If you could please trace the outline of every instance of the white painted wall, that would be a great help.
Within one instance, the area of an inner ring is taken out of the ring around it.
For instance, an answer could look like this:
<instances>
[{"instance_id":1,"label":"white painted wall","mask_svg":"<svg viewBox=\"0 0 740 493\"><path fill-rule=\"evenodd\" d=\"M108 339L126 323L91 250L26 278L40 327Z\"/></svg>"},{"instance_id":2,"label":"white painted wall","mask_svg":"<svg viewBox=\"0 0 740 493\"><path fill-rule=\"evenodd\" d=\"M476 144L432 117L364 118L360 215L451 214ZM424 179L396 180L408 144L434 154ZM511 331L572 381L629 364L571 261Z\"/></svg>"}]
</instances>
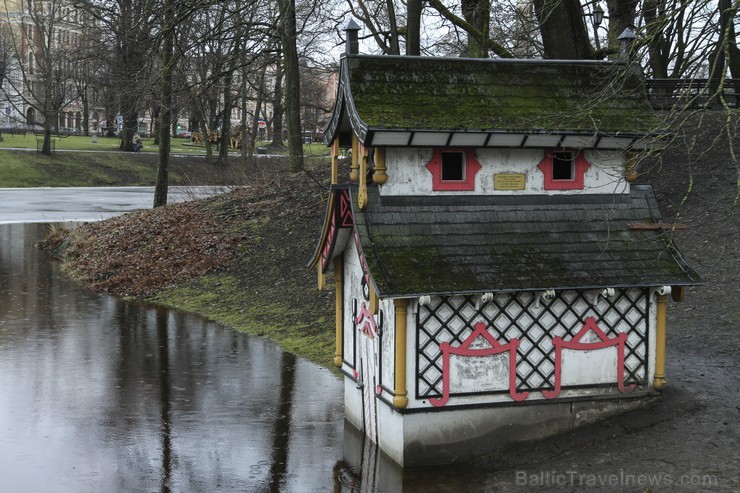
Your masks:
<instances>
[{"instance_id":1,"label":"white painted wall","mask_svg":"<svg viewBox=\"0 0 740 493\"><path fill-rule=\"evenodd\" d=\"M356 334L353 329L352 299L362 299L361 281L362 273L354 241L350 236L344 254L344 274L343 293L344 297L343 350L344 360L355 363L353 368L344 363L343 370L351 375L359 371L359 358L357 354ZM345 388L344 392L345 414L346 419L358 429L362 429L363 418L362 397L361 390L356 389L354 381L349 378L345 377Z\"/></svg>"},{"instance_id":2,"label":"white painted wall","mask_svg":"<svg viewBox=\"0 0 740 493\"><path fill-rule=\"evenodd\" d=\"M382 343L380 347L380 361L382 361L381 370L381 381L383 385L389 389L394 389L395 367L395 311L393 301L389 299L387 300L381 300L379 309L383 314L384 320L381 339ZM385 398L392 399L393 395L386 395Z\"/></svg>"},{"instance_id":3,"label":"white painted wall","mask_svg":"<svg viewBox=\"0 0 740 493\"><path fill-rule=\"evenodd\" d=\"M360 333L354 323L352 312L354 299L359 307L364 301L361 282L363 274L357 249L353 238L349 238L344 254L344 309L343 343L344 359L355 363L354 368L345 363L343 368L346 373L353 375L359 373L361 378L365 372L359 367L361 358L357 352L369 342L366 335ZM375 316L376 323L379 323L381 311L383 315L383 323L380 337L372 341L378 352L375 370L371 373L380 379L374 382L364 382L365 385L372 385L372 395L375 395L376 385L381 385L390 390L394 389L395 379L395 311L392 299L384 299L379 302L379 314ZM345 377L345 408L347 408L347 419L358 428L362 428L363 412L363 390L357 388L355 381ZM383 389L382 397L389 401L393 400L393 393ZM387 405L376 400L378 412Z\"/></svg>"},{"instance_id":4,"label":"white painted wall","mask_svg":"<svg viewBox=\"0 0 740 493\"><path fill-rule=\"evenodd\" d=\"M433 148L387 148L386 155L388 182L380 187L380 194L389 196L438 195L472 195L489 194L493 195L578 194L616 194L629 193L629 185L624 178L625 154L617 151L585 151L585 157L591 165L584 176L584 190L544 191L544 174L536 167L544 158L544 149L476 149L476 156L483 168L476 174L475 191L432 191L432 176L426 166L433 157ZM494 191L494 175L499 173L521 173L527 175L525 191Z\"/></svg>"}]
</instances>

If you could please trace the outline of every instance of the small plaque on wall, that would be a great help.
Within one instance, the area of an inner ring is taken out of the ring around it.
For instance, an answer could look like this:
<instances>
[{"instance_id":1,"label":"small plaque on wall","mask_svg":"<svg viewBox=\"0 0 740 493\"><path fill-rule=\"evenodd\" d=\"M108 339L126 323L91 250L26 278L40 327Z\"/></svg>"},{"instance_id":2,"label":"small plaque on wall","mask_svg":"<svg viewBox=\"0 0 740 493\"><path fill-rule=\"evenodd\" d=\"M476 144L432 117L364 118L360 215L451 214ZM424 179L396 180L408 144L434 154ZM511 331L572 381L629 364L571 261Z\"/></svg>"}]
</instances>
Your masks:
<instances>
[{"instance_id":1,"label":"small plaque on wall","mask_svg":"<svg viewBox=\"0 0 740 493\"><path fill-rule=\"evenodd\" d=\"M499 173L494 175L494 190L525 190L526 186L526 174L520 173Z\"/></svg>"}]
</instances>

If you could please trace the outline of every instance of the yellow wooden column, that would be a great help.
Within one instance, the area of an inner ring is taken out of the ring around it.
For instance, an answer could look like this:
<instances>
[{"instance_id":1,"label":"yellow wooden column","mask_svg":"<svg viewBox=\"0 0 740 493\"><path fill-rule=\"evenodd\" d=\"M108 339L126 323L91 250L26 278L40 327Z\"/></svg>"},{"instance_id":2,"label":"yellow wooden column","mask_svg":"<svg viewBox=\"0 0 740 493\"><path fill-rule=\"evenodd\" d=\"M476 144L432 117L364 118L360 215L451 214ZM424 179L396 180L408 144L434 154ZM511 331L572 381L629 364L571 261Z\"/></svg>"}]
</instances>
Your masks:
<instances>
[{"instance_id":1,"label":"yellow wooden column","mask_svg":"<svg viewBox=\"0 0 740 493\"><path fill-rule=\"evenodd\" d=\"M653 387L657 390L661 390L666 385L665 372L665 355L666 333L667 303L667 294L657 294L656 325L656 364Z\"/></svg>"},{"instance_id":2,"label":"yellow wooden column","mask_svg":"<svg viewBox=\"0 0 740 493\"><path fill-rule=\"evenodd\" d=\"M317 266L317 275L318 273L317 286L319 291L323 291L326 287L326 277L322 270L322 262L320 259Z\"/></svg>"},{"instance_id":3,"label":"yellow wooden column","mask_svg":"<svg viewBox=\"0 0 740 493\"><path fill-rule=\"evenodd\" d=\"M367 174L368 150L364 146L360 146L359 167L359 178L358 201L358 205L360 209L364 209L367 204Z\"/></svg>"},{"instance_id":4,"label":"yellow wooden column","mask_svg":"<svg viewBox=\"0 0 740 493\"><path fill-rule=\"evenodd\" d=\"M344 315L343 296L343 256L340 255L334 259L333 277L335 282L335 347L334 364L339 367L342 367L343 357L343 319Z\"/></svg>"},{"instance_id":5,"label":"yellow wooden column","mask_svg":"<svg viewBox=\"0 0 740 493\"><path fill-rule=\"evenodd\" d=\"M352 138L352 144L350 172L350 181L357 184L359 173L358 174L359 161L359 142L356 136L353 133Z\"/></svg>"},{"instance_id":6,"label":"yellow wooden column","mask_svg":"<svg viewBox=\"0 0 740 493\"><path fill-rule=\"evenodd\" d=\"M407 329L407 308L409 303L409 299L394 299L395 317L395 385L393 403L395 407L401 409L407 407L408 403L406 384L406 363Z\"/></svg>"},{"instance_id":7,"label":"yellow wooden column","mask_svg":"<svg viewBox=\"0 0 740 493\"><path fill-rule=\"evenodd\" d=\"M331 150L331 184L338 184L339 178L339 163L338 165L339 157L339 139L337 136L332 143Z\"/></svg>"},{"instance_id":8,"label":"yellow wooden column","mask_svg":"<svg viewBox=\"0 0 740 493\"><path fill-rule=\"evenodd\" d=\"M369 308L372 313L377 315L379 312L379 298L373 287L371 282L368 287L369 291Z\"/></svg>"},{"instance_id":9,"label":"yellow wooden column","mask_svg":"<svg viewBox=\"0 0 740 493\"><path fill-rule=\"evenodd\" d=\"M374 152L374 161L373 182L379 185L386 184L388 177L386 173L385 149L380 148L376 148Z\"/></svg>"},{"instance_id":10,"label":"yellow wooden column","mask_svg":"<svg viewBox=\"0 0 740 493\"><path fill-rule=\"evenodd\" d=\"M629 182L633 182L638 178L636 156L635 152L628 152L626 158L625 179Z\"/></svg>"}]
</instances>

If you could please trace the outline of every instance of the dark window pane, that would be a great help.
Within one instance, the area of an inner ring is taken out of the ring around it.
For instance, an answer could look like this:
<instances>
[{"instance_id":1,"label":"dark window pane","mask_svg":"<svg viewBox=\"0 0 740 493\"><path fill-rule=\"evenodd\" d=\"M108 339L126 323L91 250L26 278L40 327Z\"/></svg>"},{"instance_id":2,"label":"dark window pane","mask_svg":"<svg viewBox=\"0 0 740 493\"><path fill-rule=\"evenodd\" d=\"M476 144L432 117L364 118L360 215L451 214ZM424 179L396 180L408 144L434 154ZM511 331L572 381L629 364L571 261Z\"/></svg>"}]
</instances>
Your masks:
<instances>
[{"instance_id":1,"label":"dark window pane","mask_svg":"<svg viewBox=\"0 0 740 493\"><path fill-rule=\"evenodd\" d=\"M573 154L569 152L557 152L553 154L552 165L552 180L574 180Z\"/></svg>"},{"instance_id":2,"label":"dark window pane","mask_svg":"<svg viewBox=\"0 0 740 493\"><path fill-rule=\"evenodd\" d=\"M464 180L464 157L462 152L442 152L442 181L460 181Z\"/></svg>"}]
</instances>

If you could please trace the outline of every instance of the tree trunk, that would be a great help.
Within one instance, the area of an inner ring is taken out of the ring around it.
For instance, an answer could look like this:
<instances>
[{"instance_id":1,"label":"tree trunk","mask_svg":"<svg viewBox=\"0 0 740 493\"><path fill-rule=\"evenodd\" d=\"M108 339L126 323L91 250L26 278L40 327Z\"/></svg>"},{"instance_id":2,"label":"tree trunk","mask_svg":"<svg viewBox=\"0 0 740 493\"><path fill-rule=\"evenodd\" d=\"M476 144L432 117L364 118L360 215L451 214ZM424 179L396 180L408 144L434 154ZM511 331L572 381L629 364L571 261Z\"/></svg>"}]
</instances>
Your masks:
<instances>
[{"instance_id":1,"label":"tree trunk","mask_svg":"<svg viewBox=\"0 0 740 493\"><path fill-rule=\"evenodd\" d=\"M737 18L738 12L740 8L740 2L733 2L730 0L720 0L719 4L720 12L720 22L722 31L722 37L725 41L724 45L727 53L727 57L728 65L732 78L740 79L740 50L737 45L736 35L733 20Z\"/></svg>"},{"instance_id":2,"label":"tree trunk","mask_svg":"<svg viewBox=\"0 0 740 493\"><path fill-rule=\"evenodd\" d=\"M732 14L737 12L737 6L733 10L732 0L719 0L717 7L719 11L719 34L715 48L709 58L709 71L708 90L709 96L708 107L719 108L723 107L725 103L723 92L723 86L728 68L732 69L732 56L733 48L737 49L735 39L733 20Z\"/></svg>"},{"instance_id":3,"label":"tree trunk","mask_svg":"<svg viewBox=\"0 0 740 493\"><path fill-rule=\"evenodd\" d=\"M420 49L420 34L421 24L422 6L423 0L407 0L407 15L406 38L406 56L418 56L421 54Z\"/></svg>"},{"instance_id":4,"label":"tree trunk","mask_svg":"<svg viewBox=\"0 0 740 493\"><path fill-rule=\"evenodd\" d=\"M649 59L649 64L653 78L668 78L668 59L670 52L670 47L665 37L664 30L665 21L663 12L658 11L661 0L645 0L643 8L643 16L645 20L648 39Z\"/></svg>"},{"instance_id":5,"label":"tree trunk","mask_svg":"<svg viewBox=\"0 0 740 493\"><path fill-rule=\"evenodd\" d=\"M300 86L300 70L296 42L296 31L295 0L279 0L280 9L283 22L280 30L285 62L286 114L288 135L289 169L292 173L303 170L303 142L300 115L301 111Z\"/></svg>"},{"instance_id":6,"label":"tree trunk","mask_svg":"<svg viewBox=\"0 0 740 493\"><path fill-rule=\"evenodd\" d=\"M265 92L266 71L268 63L266 58L261 71L260 78L255 106L254 121L249 138L248 157L251 158L255 149L257 136L259 132L259 117Z\"/></svg>"},{"instance_id":7,"label":"tree trunk","mask_svg":"<svg viewBox=\"0 0 740 493\"><path fill-rule=\"evenodd\" d=\"M126 151L133 151L133 135L138 129L138 113L134 110L132 111L127 111L124 115L123 126L120 133L121 141L119 145L119 150Z\"/></svg>"},{"instance_id":8,"label":"tree trunk","mask_svg":"<svg viewBox=\"0 0 740 493\"><path fill-rule=\"evenodd\" d=\"M273 114L272 127L273 133L270 147L281 149L285 148L283 141L283 114L284 110L283 97L283 67L280 55L279 53L275 63L275 85L273 97Z\"/></svg>"},{"instance_id":9,"label":"tree trunk","mask_svg":"<svg viewBox=\"0 0 740 493\"><path fill-rule=\"evenodd\" d=\"M51 130L49 125L45 123L44 128L44 136L41 153L44 155L51 155Z\"/></svg>"},{"instance_id":10,"label":"tree trunk","mask_svg":"<svg viewBox=\"0 0 740 493\"><path fill-rule=\"evenodd\" d=\"M386 7L388 11L389 30L390 30L389 42L390 46L389 47L391 55L400 55L399 35L398 30L394 5L393 0L386 0Z\"/></svg>"},{"instance_id":11,"label":"tree trunk","mask_svg":"<svg viewBox=\"0 0 740 493\"><path fill-rule=\"evenodd\" d=\"M556 2L549 0L534 0L535 12L537 17L542 38L545 58L554 59L589 59L593 57L593 52L583 18L583 10L578 0L560 0Z\"/></svg>"},{"instance_id":12,"label":"tree trunk","mask_svg":"<svg viewBox=\"0 0 740 493\"><path fill-rule=\"evenodd\" d=\"M203 138L203 142L205 147L206 153L206 161L210 163L213 161L213 147L210 138L210 132L211 128L209 124L205 123L204 125Z\"/></svg>"},{"instance_id":13,"label":"tree trunk","mask_svg":"<svg viewBox=\"0 0 740 493\"><path fill-rule=\"evenodd\" d=\"M158 103L154 103L152 109L152 118L154 122L154 145L159 145L160 141L160 132L161 124L160 120L161 114L161 105Z\"/></svg>"},{"instance_id":14,"label":"tree trunk","mask_svg":"<svg viewBox=\"0 0 740 493\"><path fill-rule=\"evenodd\" d=\"M228 154L230 145L231 122L232 96L231 92L232 86L232 81L233 73L230 66L224 77L224 87L223 94L224 108L222 116L220 142L218 162L221 164L228 164Z\"/></svg>"},{"instance_id":15,"label":"tree trunk","mask_svg":"<svg viewBox=\"0 0 740 493\"><path fill-rule=\"evenodd\" d=\"M90 111L87 91L87 87L85 90L81 92L81 97L83 105L83 113L82 128L84 137L90 135L89 128L89 115Z\"/></svg>"},{"instance_id":16,"label":"tree trunk","mask_svg":"<svg viewBox=\"0 0 740 493\"><path fill-rule=\"evenodd\" d=\"M609 18L608 29L608 43L611 48L618 51L619 45L618 38L623 31L627 28L634 29L634 20L636 16L636 11L639 0L607 0L607 6ZM646 8L650 0L645 1Z\"/></svg>"},{"instance_id":17,"label":"tree trunk","mask_svg":"<svg viewBox=\"0 0 740 493\"><path fill-rule=\"evenodd\" d=\"M163 45L162 88L162 101L160 113L160 126L159 163L155 188L153 207L159 207L167 204L168 186L168 172L170 156L170 127L172 111L173 91L174 45L174 18L175 0L165 0L164 9L164 30L165 36Z\"/></svg>"},{"instance_id":18,"label":"tree trunk","mask_svg":"<svg viewBox=\"0 0 740 493\"><path fill-rule=\"evenodd\" d=\"M462 0L461 3L463 16L468 23L481 33L480 37L476 36L468 32L468 56L474 58L488 58L488 46L487 41L489 36L490 22L490 9L491 3L487 0Z\"/></svg>"}]
</instances>

